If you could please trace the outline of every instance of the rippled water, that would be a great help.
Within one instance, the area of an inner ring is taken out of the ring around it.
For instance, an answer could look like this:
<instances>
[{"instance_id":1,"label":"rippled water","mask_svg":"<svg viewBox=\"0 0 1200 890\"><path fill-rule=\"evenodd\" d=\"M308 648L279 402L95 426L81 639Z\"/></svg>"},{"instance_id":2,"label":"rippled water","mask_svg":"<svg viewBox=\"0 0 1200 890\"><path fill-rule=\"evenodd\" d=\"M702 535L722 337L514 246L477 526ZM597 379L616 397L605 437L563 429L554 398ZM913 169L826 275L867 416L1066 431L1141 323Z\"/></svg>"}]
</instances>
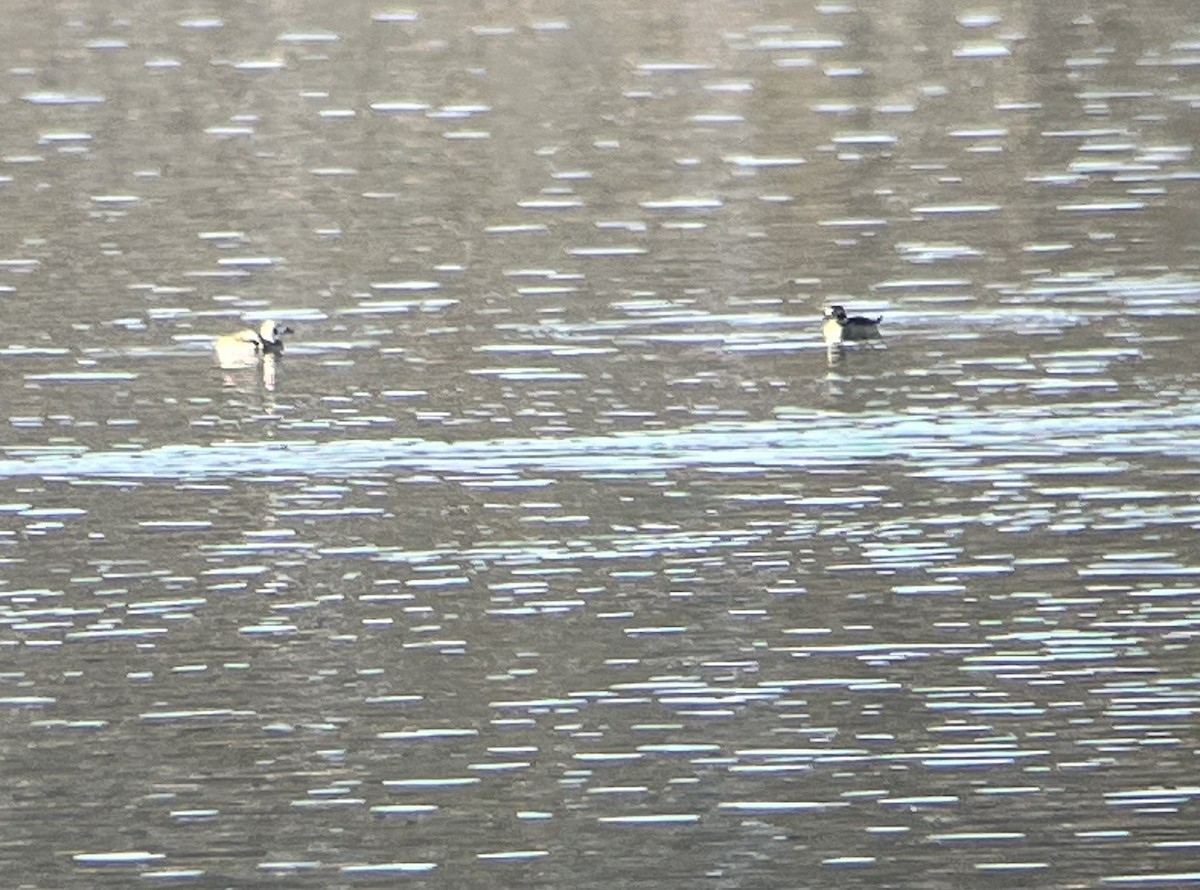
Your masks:
<instances>
[{"instance_id":1,"label":"rippled water","mask_svg":"<svg viewBox=\"0 0 1200 890\"><path fill-rule=\"evenodd\" d=\"M156 886L1001 887L1177 886L1198 884L1200 395L1190 339L1200 319L1196 226L1200 21L1184 0L1144 7L1066 3L498 4L332 7L326 4L17 4L5 33L0 159L0 289L6 433L0 444L0 884L34 888ZM270 316L297 329L277 370L220 371L210 355L213 336ZM827 301L883 318L884 343L826 351L819 322Z\"/></svg>"}]
</instances>

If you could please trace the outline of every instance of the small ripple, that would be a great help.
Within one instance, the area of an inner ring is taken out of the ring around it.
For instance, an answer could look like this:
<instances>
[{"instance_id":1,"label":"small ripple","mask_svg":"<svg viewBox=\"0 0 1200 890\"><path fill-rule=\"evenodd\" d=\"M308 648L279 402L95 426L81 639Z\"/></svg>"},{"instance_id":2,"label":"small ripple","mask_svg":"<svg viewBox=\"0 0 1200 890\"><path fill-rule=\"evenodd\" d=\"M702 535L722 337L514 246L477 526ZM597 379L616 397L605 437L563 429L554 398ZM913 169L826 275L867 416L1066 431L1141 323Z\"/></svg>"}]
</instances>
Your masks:
<instances>
[{"instance_id":1,"label":"small ripple","mask_svg":"<svg viewBox=\"0 0 1200 890\"><path fill-rule=\"evenodd\" d=\"M1196 872L1177 872L1173 873L1163 872L1106 876L1101 878L1102 883L1122 886L1131 885L1140 885L1155 886L1173 884L1200 884L1200 871Z\"/></svg>"},{"instance_id":2,"label":"small ripple","mask_svg":"<svg viewBox=\"0 0 1200 890\"><path fill-rule=\"evenodd\" d=\"M339 870L342 874L351 875L379 875L424 873L432 871L437 868L437 864L432 862L391 862L387 863L348 865L341 866Z\"/></svg>"},{"instance_id":3,"label":"small ripple","mask_svg":"<svg viewBox=\"0 0 1200 890\"><path fill-rule=\"evenodd\" d=\"M72 859L77 863L89 865L114 865L137 864L160 861L166 858L165 854L142 851L121 851L115 852L78 853L73 855Z\"/></svg>"}]
</instances>

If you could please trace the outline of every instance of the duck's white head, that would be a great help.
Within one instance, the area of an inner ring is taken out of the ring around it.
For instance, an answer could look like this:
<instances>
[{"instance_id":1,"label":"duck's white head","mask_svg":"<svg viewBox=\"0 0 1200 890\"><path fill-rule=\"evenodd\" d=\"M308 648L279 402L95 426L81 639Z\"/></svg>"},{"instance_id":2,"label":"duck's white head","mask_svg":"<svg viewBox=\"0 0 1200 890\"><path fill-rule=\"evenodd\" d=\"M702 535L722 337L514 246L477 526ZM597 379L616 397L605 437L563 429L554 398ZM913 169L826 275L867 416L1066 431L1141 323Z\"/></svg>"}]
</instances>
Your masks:
<instances>
[{"instance_id":1,"label":"duck's white head","mask_svg":"<svg viewBox=\"0 0 1200 890\"><path fill-rule=\"evenodd\" d=\"M262 321L259 327L259 335L261 340L265 343L276 343L280 341L282 335L292 333L292 328L280 324L272 319L267 319Z\"/></svg>"}]
</instances>

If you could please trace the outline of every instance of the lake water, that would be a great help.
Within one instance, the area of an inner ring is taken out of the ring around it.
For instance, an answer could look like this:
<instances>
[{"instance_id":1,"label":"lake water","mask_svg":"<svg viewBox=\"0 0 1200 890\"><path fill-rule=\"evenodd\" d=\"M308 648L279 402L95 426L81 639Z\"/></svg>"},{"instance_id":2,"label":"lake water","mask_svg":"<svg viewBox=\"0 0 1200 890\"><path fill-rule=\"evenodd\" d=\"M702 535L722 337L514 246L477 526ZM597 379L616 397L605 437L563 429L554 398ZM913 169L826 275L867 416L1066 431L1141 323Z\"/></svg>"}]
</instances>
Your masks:
<instances>
[{"instance_id":1,"label":"lake water","mask_svg":"<svg viewBox=\"0 0 1200 890\"><path fill-rule=\"evenodd\" d=\"M1193 3L762 2L97 4L15 2L0 40L0 294L4 432L0 452L0 884L20 888L482 886L611 888L1169 886L1200 884L1200 498L1200 386L1193 342L1199 326L1200 21ZM277 367L225 372L213 362L212 338L267 317L296 328ZM827 302L882 319L883 343L825 350L820 317Z\"/></svg>"}]
</instances>

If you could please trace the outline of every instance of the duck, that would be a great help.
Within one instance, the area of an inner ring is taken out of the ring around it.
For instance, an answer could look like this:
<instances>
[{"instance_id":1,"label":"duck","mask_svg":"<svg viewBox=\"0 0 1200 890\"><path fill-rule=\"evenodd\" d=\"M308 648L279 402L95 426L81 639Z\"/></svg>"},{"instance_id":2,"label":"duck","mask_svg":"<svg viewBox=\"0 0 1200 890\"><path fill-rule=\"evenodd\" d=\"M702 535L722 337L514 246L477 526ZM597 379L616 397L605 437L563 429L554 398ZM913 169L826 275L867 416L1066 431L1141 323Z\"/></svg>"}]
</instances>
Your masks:
<instances>
[{"instance_id":1,"label":"duck","mask_svg":"<svg viewBox=\"0 0 1200 890\"><path fill-rule=\"evenodd\" d=\"M255 366L266 357L277 357L283 353L284 347L282 336L293 332L291 328L280 324L271 318L261 322L257 329L247 328L237 332L220 336L214 341L213 345L219 365L223 368L242 368Z\"/></svg>"},{"instance_id":2,"label":"duck","mask_svg":"<svg viewBox=\"0 0 1200 890\"><path fill-rule=\"evenodd\" d=\"M862 316L849 316L842 305L831 305L825 308L822 332L825 343L831 347L849 341L882 339L879 328L882 319L882 315L873 319Z\"/></svg>"}]
</instances>

